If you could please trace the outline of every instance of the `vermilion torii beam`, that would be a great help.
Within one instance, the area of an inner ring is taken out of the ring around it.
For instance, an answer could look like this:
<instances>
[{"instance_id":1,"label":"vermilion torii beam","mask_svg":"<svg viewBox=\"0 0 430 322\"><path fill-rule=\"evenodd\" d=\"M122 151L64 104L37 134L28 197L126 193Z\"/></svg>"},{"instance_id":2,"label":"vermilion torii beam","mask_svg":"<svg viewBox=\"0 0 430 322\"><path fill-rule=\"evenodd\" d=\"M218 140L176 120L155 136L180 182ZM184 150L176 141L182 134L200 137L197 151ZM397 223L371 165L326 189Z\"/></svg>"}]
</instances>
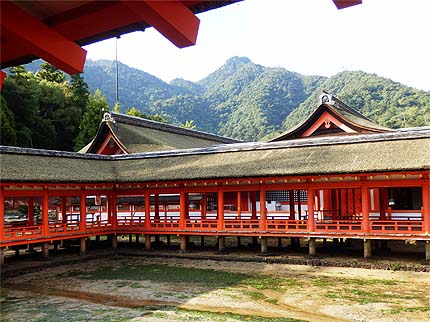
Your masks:
<instances>
[{"instance_id":1,"label":"vermilion torii beam","mask_svg":"<svg viewBox=\"0 0 430 322\"><path fill-rule=\"evenodd\" d=\"M194 15L194 13L179 0L159 1L131 1L123 0L122 3L129 8L132 12L151 25L179 48L195 45L197 37L200 20Z\"/></svg>"},{"instance_id":2,"label":"vermilion torii beam","mask_svg":"<svg viewBox=\"0 0 430 322\"><path fill-rule=\"evenodd\" d=\"M6 73L2 71L0 71L0 90L1 90L4 83L4 81L6 77Z\"/></svg>"},{"instance_id":3,"label":"vermilion torii beam","mask_svg":"<svg viewBox=\"0 0 430 322\"><path fill-rule=\"evenodd\" d=\"M334 3L338 9L341 9L356 5L361 4L362 4L362 0L333 0Z\"/></svg>"},{"instance_id":4,"label":"vermilion torii beam","mask_svg":"<svg viewBox=\"0 0 430 322\"><path fill-rule=\"evenodd\" d=\"M27 45L33 54L54 65L64 71L70 74L82 73L86 56L86 51L76 44L63 36L51 28L42 23L36 18L30 15L22 9L9 1L2 1L2 10L1 21L1 29L2 35L7 39L12 37Z\"/></svg>"}]
</instances>

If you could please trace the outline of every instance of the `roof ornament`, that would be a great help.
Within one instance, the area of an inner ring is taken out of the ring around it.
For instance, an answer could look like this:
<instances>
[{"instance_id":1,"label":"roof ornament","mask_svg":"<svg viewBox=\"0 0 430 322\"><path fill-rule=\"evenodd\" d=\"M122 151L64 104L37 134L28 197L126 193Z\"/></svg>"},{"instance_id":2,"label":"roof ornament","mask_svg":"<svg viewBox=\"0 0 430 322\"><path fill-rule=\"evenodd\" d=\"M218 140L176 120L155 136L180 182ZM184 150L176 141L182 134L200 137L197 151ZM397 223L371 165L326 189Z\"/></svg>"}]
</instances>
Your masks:
<instances>
[{"instance_id":1,"label":"roof ornament","mask_svg":"<svg viewBox=\"0 0 430 322\"><path fill-rule=\"evenodd\" d=\"M321 94L319 98L320 100L320 104L334 104L334 102L332 98L332 95L324 91L323 92L322 96Z\"/></svg>"},{"instance_id":2,"label":"roof ornament","mask_svg":"<svg viewBox=\"0 0 430 322\"><path fill-rule=\"evenodd\" d=\"M110 122L115 123L115 121L110 112L105 112L103 116L103 121L106 122Z\"/></svg>"}]
</instances>

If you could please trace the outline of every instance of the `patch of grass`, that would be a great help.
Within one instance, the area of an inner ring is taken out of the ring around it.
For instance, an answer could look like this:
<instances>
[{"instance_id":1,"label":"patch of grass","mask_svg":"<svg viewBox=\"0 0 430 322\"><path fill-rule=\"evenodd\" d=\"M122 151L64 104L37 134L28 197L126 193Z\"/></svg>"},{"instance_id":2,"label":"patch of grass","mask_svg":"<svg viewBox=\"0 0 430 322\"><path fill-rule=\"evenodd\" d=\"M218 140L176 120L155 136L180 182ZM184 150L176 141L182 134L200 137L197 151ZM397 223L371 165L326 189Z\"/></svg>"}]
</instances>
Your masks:
<instances>
[{"instance_id":1,"label":"patch of grass","mask_svg":"<svg viewBox=\"0 0 430 322\"><path fill-rule=\"evenodd\" d=\"M143 287L140 283L134 282L129 285L131 289L132 288L136 289L139 288L143 288Z\"/></svg>"},{"instance_id":2,"label":"patch of grass","mask_svg":"<svg viewBox=\"0 0 430 322\"><path fill-rule=\"evenodd\" d=\"M276 290L280 290L284 289L288 287L294 287L301 286L301 283L297 279L291 278L275 278L267 276L252 276L241 281L241 284L245 285L250 286L258 290L263 290L267 289Z\"/></svg>"},{"instance_id":3,"label":"patch of grass","mask_svg":"<svg viewBox=\"0 0 430 322\"><path fill-rule=\"evenodd\" d=\"M313 286L321 287L332 286L334 285L332 281L328 279L324 278L318 278L312 281Z\"/></svg>"},{"instance_id":4,"label":"patch of grass","mask_svg":"<svg viewBox=\"0 0 430 322\"><path fill-rule=\"evenodd\" d=\"M187 299L190 297L186 294L182 293L178 295L177 298L180 299Z\"/></svg>"},{"instance_id":5,"label":"patch of grass","mask_svg":"<svg viewBox=\"0 0 430 322\"><path fill-rule=\"evenodd\" d=\"M349 284L357 285L361 286L376 285L397 285L402 282L398 281L391 280L377 279L346 279L342 281L344 282L342 283Z\"/></svg>"},{"instance_id":6,"label":"patch of grass","mask_svg":"<svg viewBox=\"0 0 430 322\"><path fill-rule=\"evenodd\" d=\"M208 286L220 287L237 284L246 279L251 279L250 275L212 270L213 269L203 269L176 267L166 265L150 264L151 265L133 266L124 265L120 268L104 267L99 268L95 271L82 273L74 271L69 272L68 276L74 276L82 279L97 280L132 280L136 281L145 280L156 282L173 283L190 284L188 283L201 284Z\"/></svg>"},{"instance_id":7,"label":"patch of grass","mask_svg":"<svg viewBox=\"0 0 430 322\"><path fill-rule=\"evenodd\" d=\"M277 299L269 298L271 299L266 299L266 302L270 303L275 305L278 304L278 300Z\"/></svg>"},{"instance_id":8,"label":"patch of grass","mask_svg":"<svg viewBox=\"0 0 430 322\"><path fill-rule=\"evenodd\" d=\"M278 317L272 318L256 316L237 314L227 312L221 313L193 310L180 308L176 308L176 313L188 313L193 320L198 318L199 321L203 320L204 321L215 321L219 322L236 321L259 322L307 322L304 320L300 320L291 318L283 317ZM186 320L189 321L189 319Z\"/></svg>"},{"instance_id":9,"label":"patch of grass","mask_svg":"<svg viewBox=\"0 0 430 322\"><path fill-rule=\"evenodd\" d=\"M253 300L257 301L267 299L267 296L259 292L252 291L246 290L242 290L242 292L243 294L248 296Z\"/></svg>"},{"instance_id":10,"label":"patch of grass","mask_svg":"<svg viewBox=\"0 0 430 322\"><path fill-rule=\"evenodd\" d=\"M408 307L396 309L394 309L383 311L392 314L397 314L403 312L411 312L409 313L418 312L430 312L430 306L426 306L422 307Z\"/></svg>"}]
</instances>

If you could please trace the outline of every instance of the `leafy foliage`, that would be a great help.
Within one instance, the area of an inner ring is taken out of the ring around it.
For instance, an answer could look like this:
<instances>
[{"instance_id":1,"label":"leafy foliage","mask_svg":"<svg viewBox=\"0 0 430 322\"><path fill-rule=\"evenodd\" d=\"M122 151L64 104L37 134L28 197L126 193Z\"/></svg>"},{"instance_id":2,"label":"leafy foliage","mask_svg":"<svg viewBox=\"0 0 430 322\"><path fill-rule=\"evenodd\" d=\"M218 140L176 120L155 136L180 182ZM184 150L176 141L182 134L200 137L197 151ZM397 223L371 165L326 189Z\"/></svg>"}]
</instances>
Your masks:
<instances>
[{"instance_id":1,"label":"leafy foliage","mask_svg":"<svg viewBox=\"0 0 430 322\"><path fill-rule=\"evenodd\" d=\"M76 142L75 149L79 150L89 143L95 136L98 128L103 116L104 112L109 110L109 108L105 97L102 95L100 90L96 90L94 94L90 96L85 113L83 115L81 123L79 129L79 133Z\"/></svg>"}]
</instances>

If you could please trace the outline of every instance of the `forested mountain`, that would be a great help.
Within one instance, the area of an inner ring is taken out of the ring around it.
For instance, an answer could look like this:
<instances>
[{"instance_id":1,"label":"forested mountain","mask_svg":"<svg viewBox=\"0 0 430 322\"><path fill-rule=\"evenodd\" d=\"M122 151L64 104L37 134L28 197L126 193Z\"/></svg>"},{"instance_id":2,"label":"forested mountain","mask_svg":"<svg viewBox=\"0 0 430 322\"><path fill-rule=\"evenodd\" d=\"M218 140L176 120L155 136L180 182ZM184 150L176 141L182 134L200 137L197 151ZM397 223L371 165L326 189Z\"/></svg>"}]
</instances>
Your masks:
<instances>
[{"instance_id":1,"label":"forested mountain","mask_svg":"<svg viewBox=\"0 0 430 322\"><path fill-rule=\"evenodd\" d=\"M305 76L279 68L270 68L255 64L246 57L233 57L217 70L198 82L176 79L167 83L152 75L119 63L119 98L121 112L130 112L135 116L143 115L178 125L190 124L201 130L244 140L265 140L300 123L317 107L319 94L325 89L379 124L393 128L430 125L430 92L421 91L373 74L357 71L345 71L328 78L320 76ZM16 144L22 146L67 149L82 147L89 140L101 117L101 106L114 108L116 74L114 61L87 61L83 77L93 95L89 96L80 78L61 78L53 69L37 72L40 64L36 62L25 67L34 74L16 68L14 76L8 76L2 94L1 126L2 144ZM96 88L101 90L95 96ZM107 103L103 101L106 96Z\"/></svg>"},{"instance_id":2,"label":"forested mountain","mask_svg":"<svg viewBox=\"0 0 430 322\"><path fill-rule=\"evenodd\" d=\"M119 63L119 94L122 111L134 106L145 114L159 114L170 123L183 124L188 120L193 120L198 129L244 140L256 140L270 137L295 125L303 120L318 105L318 98L322 90L328 91L380 124L393 128L415 126L430 124L430 93L417 90L378 76L358 71L346 71L329 78L318 76L306 76L280 68L270 68L255 64L246 57L232 57L222 67L198 82L192 82L181 79L175 79L168 84L151 75ZM115 82L115 64L111 61L90 61L86 64L84 76L92 93L97 87L106 95L109 105L114 104Z\"/></svg>"}]
</instances>

